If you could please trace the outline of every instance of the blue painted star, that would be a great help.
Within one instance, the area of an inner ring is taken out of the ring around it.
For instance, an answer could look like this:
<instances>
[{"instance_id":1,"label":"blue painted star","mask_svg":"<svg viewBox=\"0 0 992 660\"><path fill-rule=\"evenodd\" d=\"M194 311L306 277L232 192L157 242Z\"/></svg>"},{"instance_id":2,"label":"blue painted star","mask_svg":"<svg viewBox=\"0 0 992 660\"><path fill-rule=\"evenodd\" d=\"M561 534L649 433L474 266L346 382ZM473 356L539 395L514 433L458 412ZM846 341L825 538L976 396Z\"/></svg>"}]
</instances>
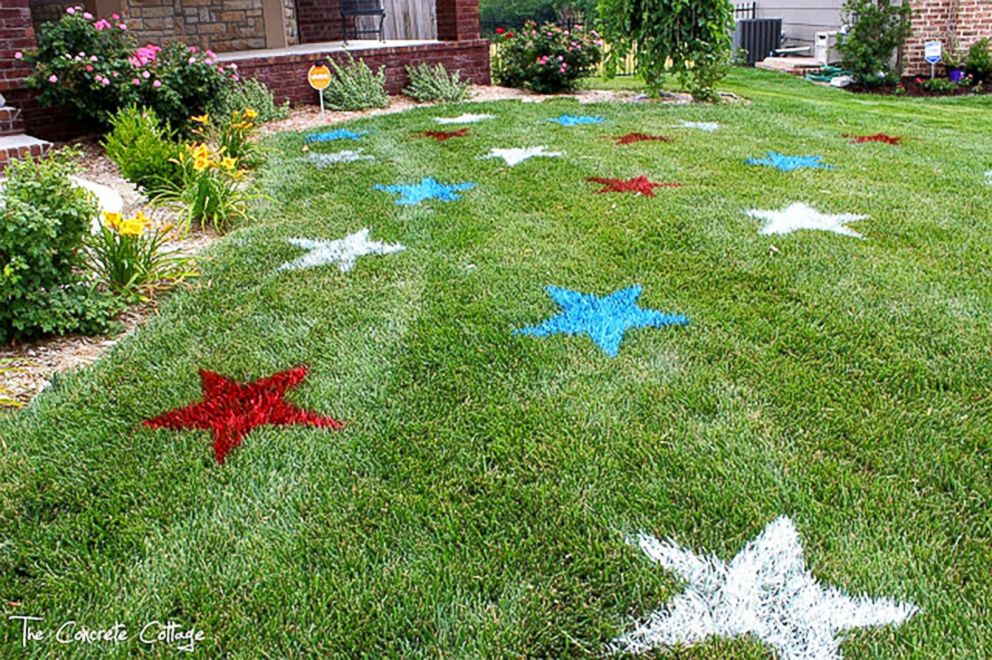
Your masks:
<instances>
[{"instance_id":1,"label":"blue painted star","mask_svg":"<svg viewBox=\"0 0 992 660\"><path fill-rule=\"evenodd\" d=\"M306 135L306 143L314 143L341 140L357 140L368 133L368 131L361 131L357 132L346 129L339 129L326 132Z\"/></svg>"},{"instance_id":2,"label":"blue painted star","mask_svg":"<svg viewBox=\"0 0 992 660\"><path fill-rule=\"evenodd\" d=\"M606 120L602 117L596 116L579 116L564 114L556 118L547 119L548 122L554 122L564 126L571 126L602 123Z\"/></svg>"},{"instance_id":3,"label":"blue painted star","mask_svg":"<svg viewBox=\"0 0 992 660\"><path fill-rule=\"evenodd\" d=\"M822 162L823 156L788 156L774 151L770 151L766 158L749 158L745 161L747 164L774 167L784 172L789 172L800 169L807 168L833 169L833 167Z\"/></svg>"},{"instance_id":4,"label":"blue painted star","mask_svg":"<svg viewBox=\"0 0 992 660\"><path fill-rule=\"evenodd\" d=\"M444 201L456 201L460 199L459 191L467 190L472 188L477 184L470 182L455 184L443 184L430 177L427 177L417 184L404 184L390 185L376 184L375 189L381 191L400 194L400 198L396 200L396 205L416 205L423 201L431 199L438 199Z\"/></svg>"},{"instance_id":5,"label":"blue painted star","mask_svg":"<svg viewBox=\"0 0 992 660\"><path fill-rule=\"evenodd\" d=\"M641 308L636 302L643 291L641 285L634 285L602 297L553 286L546 287L549 296L563 308L562 312L538 325L515 330L513 334L522 334L539 337L544 337L552 334L587 335L610 357L615 357L626 332L630 328L653 327L663 327L671 325L686 325L689 321L685 316L668 314L655 310Z\"/></svg>"}]
</instances>

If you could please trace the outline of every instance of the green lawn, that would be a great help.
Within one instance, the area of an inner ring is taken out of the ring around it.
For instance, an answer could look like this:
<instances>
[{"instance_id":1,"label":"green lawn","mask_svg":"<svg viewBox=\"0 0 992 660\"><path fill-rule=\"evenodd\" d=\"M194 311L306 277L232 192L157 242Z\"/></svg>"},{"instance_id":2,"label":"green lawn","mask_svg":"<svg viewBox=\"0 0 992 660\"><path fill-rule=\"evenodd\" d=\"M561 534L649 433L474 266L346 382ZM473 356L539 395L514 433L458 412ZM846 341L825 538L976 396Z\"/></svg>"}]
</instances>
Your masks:
<instances>
[{"instance_id":1,"label":"green lawn","mask_svg":"<svg viewBox=\"0 0 992 660\"><path fill-rule=\"evenodd\" d=\"M173 619L203 630L202 657L334 655L555 656L595 654L684 588L624 540L641 529L728 560L779 514L794 519L814 576L845 591L915 603L923 610L902 626L854 630L841 647L848 658L982 657L992 655L992 396L992 214L992 188L983 181L992 164L992 97L925 101L854 96L775 74L736 70L724 87L754 101L748 105L686 106L507 102L432 108L353 122L348 128L372 131L359 142L320 143L313 151L363 148L378 159L319 170L301 160L302 134L276 135L259 181L272 200L257 224L235 231L211 249L193 289L171 295L160 315L95 365L60 379L28 409L0 417L0 599L5 615L43 616L42 629L73 619L92 628L127 623L132 639L148 621ZM201 398L198 367L247 382L302 363L311 373L288 397L299 406L347 421L345 430L260 427L218 467L207 431L148 430L141 421ZM513 335L558 313L546 284L602 295L642 284L641 306L689 316L689 326L630 330L613 360L586 337ZM406 244L406 252L362 258L349 274L332 267L276 271L303 253L287 237L339 238L369 226L374 240ZM852 226L868 240L815 231L763 237L747 209L779 209L802 200L823 212L870 215ZM168 655L165 644L61 645L47 639L22 648L19 623L3 621L0 655L92 657L98 649L124 656L142 649ZM425 177L478 184L457 202L401 207L373 184L411 183ZM685 184L655 196L599 195L585 177L634 177ZM435 127L433 116L491 112L497 119L472 125L468 136L441 143L411 135ZM742 162L770 151L821 156L837 169L783 172ZM492 148L543 145L566 157L530 159L514 168L476 158ZM768 646L716 639L680 657L765 658ZM904 146L850 145L841 133L904 135ZM674 140L617 147L607 138L633 131L666 133ZM605 124L564 128L541 120L564 113L603 115ZM678 120L719 121L724 128L712 133L675 127Z\"/></svg>"}]
</instances>

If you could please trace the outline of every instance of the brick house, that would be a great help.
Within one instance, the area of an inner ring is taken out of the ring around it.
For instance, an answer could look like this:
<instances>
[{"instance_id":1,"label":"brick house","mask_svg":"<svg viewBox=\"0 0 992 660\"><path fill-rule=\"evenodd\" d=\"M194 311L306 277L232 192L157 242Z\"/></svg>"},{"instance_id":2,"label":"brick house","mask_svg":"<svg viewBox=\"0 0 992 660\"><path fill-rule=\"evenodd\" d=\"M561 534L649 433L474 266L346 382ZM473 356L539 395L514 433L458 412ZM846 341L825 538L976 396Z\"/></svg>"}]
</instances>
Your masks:
<instances>
[{"instance_id":1,"label":"brick house","mask_svg":"<svg viewBox=\"0 0 992 660\"><path fill-rule=\"evenodd\" d=\"M985 37L992 38L992 0L910 0L913 7L913 37L906 43L902 54L907 75L929 72L929 65L923 60L923 43L938 39L948 46L956 41L959 48L966 48L979 39ZM755 16L759 18L783 18L783 33L788 45L812 45L815 33L840 30L844 22L843 0L756 0Z\"/></svg>"},{"instance_id":2,"label":"brick house","mask_svg":"<svg viewBox=\"0 0 992 660\"><path fill-rule=\"evenodd\" d=\"M23 82L31 69L13 57L15 52L33 48L39 24L59 18L69 6L81 4L94 15L105 16L119 12L141 44L177 39L217 52L219 61L237 62L241 74L265 82L279 99L287 99L295 103L314 102L318 99L305 80L309 65L326 57L345 58L345 27L340 16L341 0L0 0L0 92L7 104L0 102L0 158L37 152L45 146L25 133L52 140L69 136L74 128L57 110L39 107ZM407 83L405 65L421 62L440 63L479 84L489 83L489 42L480 38L478 0L383 0L386 11L385 41L350 39L347 49L356 59L364 59L371 67L386 66L387 90L398 93Z\"/></svg>"}]
</instances>

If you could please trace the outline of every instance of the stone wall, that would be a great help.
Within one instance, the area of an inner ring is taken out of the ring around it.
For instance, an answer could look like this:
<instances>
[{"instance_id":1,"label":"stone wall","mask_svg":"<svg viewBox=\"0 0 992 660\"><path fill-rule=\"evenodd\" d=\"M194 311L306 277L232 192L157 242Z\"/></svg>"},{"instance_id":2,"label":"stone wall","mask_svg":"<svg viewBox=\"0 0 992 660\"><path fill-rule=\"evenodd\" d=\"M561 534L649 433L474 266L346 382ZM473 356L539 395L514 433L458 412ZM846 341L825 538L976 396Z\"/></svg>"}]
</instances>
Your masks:
<instances>
[{"instance_id":1,"label":"stone wall","mask_svg":"<svg viewBox=\"0 0 992 660\"><path fill-rule=\"evenodd\" d=\"M263 9L263 0L121 0L119 12L139 42L160 44L170 40L180 39L192 45L218 52L267 48ZM60 19L67 7L82 4L82 0L30 0L33 21L36 29L41 23ZM287 42L289 46L298 42L295 0L281 0Z\"/></svg>"},{"instance_id":2,"label":"stone wall","mask_svg":"<svg viewBox=\"0 0 992 660\"><path fill-rule=\"evenodd\" d=\"M903 52L906 73L912 75L929 73L931 67L924 61L924 45L927 41L938 40L943 41L945 49L956 41L959 49L965 50L976 41L982 38L992 38L992 0L913 0L913 36L906 42Z\"/></svg>"}]
</instances>

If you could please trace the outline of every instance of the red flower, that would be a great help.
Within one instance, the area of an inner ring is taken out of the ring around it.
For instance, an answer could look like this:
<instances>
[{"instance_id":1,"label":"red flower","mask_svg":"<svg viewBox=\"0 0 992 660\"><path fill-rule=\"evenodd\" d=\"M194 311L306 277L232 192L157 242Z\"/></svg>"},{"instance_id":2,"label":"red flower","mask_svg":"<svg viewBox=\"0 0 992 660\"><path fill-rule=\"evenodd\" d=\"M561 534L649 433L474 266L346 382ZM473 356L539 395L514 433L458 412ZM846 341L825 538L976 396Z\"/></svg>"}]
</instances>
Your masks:
<instances>
[{"instance_id":1,"label":"red flower","mask_svg":"<svg viewBox=\"0 0 992 660\"><path fill-rule=\"evenodd\" d=\"M497 27L495 31L497 35L501 35L505 32L503 28L499 27Z\"/></svg>"},{"instance_id":2,"label":"red flower","mask_svg":"<svg viewBox=\"0 0 992 660\"><path fill-rule=\"evenodd\" d=\"M508 39L513 38L513 36L514 36L512 32L508 32L505 34L505 38Z\"/></svg>"}]
</instances>

